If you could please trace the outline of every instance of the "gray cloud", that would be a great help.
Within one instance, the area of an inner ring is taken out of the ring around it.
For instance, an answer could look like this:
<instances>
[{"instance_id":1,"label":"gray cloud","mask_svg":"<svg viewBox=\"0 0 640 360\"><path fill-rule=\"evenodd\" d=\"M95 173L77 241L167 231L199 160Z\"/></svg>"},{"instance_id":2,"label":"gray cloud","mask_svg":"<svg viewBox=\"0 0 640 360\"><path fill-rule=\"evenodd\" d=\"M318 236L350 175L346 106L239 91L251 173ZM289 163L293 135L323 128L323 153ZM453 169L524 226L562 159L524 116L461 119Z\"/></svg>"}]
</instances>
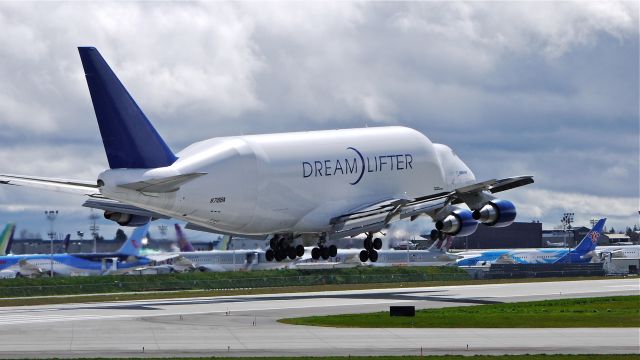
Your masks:
<instances>
[{"instance_id":1,"label":"gray cloud","mask_svg":"<svg viewBox=\"0 0 640 360\"><path fill-rule=\"evenodd\" d=\"M106 164L76 46L96 45L175 151L200 139L225 135L398 124L414 127L436 141L451 145L474 170L479 179L529 173L538 179L530 193L567 200L566 210L606 216L599 204L608 209L639 205L638 7L635 2L485 3L347 3L0 3L0 78L0 168L3 172L92 179ZM75 214L66 220L70 227L86 226L86 210L73 208L82 201L41 192L22 192L0 187L0 221L45 206L57 206ZM562 203L541 206L539 199L516 191L524 219L537 218L554 225ZM616 228L638 222L637 215L617 216Z\"/></svg>"}]
</instances>

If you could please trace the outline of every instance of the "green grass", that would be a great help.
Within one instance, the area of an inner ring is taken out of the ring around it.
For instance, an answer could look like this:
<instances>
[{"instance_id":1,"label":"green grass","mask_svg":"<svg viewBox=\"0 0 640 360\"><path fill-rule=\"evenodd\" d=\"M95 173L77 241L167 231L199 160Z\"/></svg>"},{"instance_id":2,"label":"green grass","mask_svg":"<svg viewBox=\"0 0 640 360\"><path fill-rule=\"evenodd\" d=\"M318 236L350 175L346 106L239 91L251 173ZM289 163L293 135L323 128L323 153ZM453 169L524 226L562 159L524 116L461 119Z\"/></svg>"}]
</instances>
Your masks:
<instances>
[{"instance_id":1,"label":"green grass","mask_svg":"<svg viewBox=\"0 0 640 360\"><path fill-rule=\"evenodd\" d=\"M130 276L125 275L113 276L69 277L4 279L0 281L0 298L82 294L159 291L168 291L265 288L299 286L313 286L331 284L393 283L464 280L470 279L467 273L455 267L390 267L384 268L364 267L343 269L291 270L273 270L240 272L202 273L198 272L160 275Z\"/></svg>"},{"instance_id":2,"label":"green grass","mask_svg":"<svg viewBox=\"0 0 640 360\"><path fill-rule=\"evenodd\" d=\"M619 296L617 297L570 299L469 306L418 310L415 317L390 317L388 312L326 316L317 316L300 318L282 319L281 322L289 324L340 327L387 328L403 328L407 327L426 328L539 328L570 327L640 327L640 296Z\"/></svg>"}]
</instances>

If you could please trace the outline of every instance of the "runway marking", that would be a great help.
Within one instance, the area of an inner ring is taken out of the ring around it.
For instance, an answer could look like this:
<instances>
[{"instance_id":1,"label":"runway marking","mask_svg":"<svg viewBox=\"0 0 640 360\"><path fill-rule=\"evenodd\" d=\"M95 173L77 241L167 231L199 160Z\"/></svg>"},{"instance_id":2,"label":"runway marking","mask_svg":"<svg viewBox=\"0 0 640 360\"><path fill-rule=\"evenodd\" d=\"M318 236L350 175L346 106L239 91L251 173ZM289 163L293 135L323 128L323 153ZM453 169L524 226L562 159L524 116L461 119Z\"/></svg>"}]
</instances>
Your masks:
<instances>
[{"instance_id":1,"label":"runway marking","mask_svg":"<svg viewBox=\"0 0 640 360\"><path fill-rule=\"evenodd\" d=\"M358 302L357 304L320 304L296 306L266 307L243 309L215 310L188 312L164 312L164 309L156 310L160 313L148 314L92 315L94 314L82 315L40 315L36 315L0 316L0 326L7 325L55 322L91 320L106 320L128 318L139 318L187 315L216 314L220 314L230 312L230 314L251 312L298 309L340 307L400 303L411 302L407 300L385 300L381 301Z\"/></svg>"}]
</instances>

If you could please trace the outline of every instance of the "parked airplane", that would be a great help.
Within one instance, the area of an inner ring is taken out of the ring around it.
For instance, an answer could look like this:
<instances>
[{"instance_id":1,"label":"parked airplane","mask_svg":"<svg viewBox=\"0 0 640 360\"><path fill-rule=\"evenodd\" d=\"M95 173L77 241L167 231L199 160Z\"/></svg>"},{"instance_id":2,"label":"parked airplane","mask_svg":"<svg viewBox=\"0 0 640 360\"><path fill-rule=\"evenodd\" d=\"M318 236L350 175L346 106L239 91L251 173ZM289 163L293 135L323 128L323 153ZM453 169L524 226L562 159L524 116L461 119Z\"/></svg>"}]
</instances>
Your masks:
<instances>
[{"instance_id":1,"label":"parked airplane","mask_svg":"<svg viewBox=\"0 0 640 360\"><path fill-rule=\"evenodd\" d=\"M409 128L396 126L213 138L195 143L176 154L172 152L96 49L92 47L80 47L79 51L110 169L99 174L96 181L82 181L15 175L0 175L0 183L36 187L81 193L89 197L84 206L105 210L104 217L122 225L137 226L158 218L176 218L188 222L187 228L248 237L273 236L267 258L279 261L303 255L304 249L297 239L312 237L318 244L312 251L313 258L335 256L337 249L326 246L328 240L366 233L365 249L358 253L361 261L376 261L383 241L371 235L395 221L427 215L433 219L440 234L465 236L474 232L479 223L499 227L509 226L517 216L515 206L509 201L496 198L494 194L534 182L531 175L477 182L473 173L447 145L433 143L421 133Z\"/></svg>"},{"instance_id":2,"label":"parked airplane","mask_svg":"<svg viewBox=\"0 0 640 360\"><path fill-rule=\"evenodd\" d=\"M640 245L611 245L609 246L598 246L595 251L597 255L600 260L604 260L607 258L632 258L636 259L640 258Z\"/></svg>"},{"instance_id":3,"label":"parked airplane","mask_svg":"<svg viewBox=\"0 0 640 360\"><path fill-rule=\"evenodd\" d=\"M518 263L523 264L542 263L546 264L559 263L579 263L590 262L595 255L595 251L598 239L603 230L606 219L599 220L574 249L551 249L547 248L527 249L511 249L479 251L468 251L457 253L459 259L455 262L459 266L487 266L494 263L501 264L511 264Z\"/></svg>"},{"instance_id":4,"label":"parked airplane","mask_svg":"<svg viewBox=\"0 0 640 360\"><path fill-rule=\"evenodd\" d=\"M58 276L116 274L126 272L138 267L147 265L150 260L138 256L141 245L141 241L147 234L149 223L135 229L129 239L125 241L119 250L113 253L99 253L51 254L35 254L0 256L0 278L12 278L24 276L35 276L50 275L53 267L53 275Z\"/></svg>"},{"instance_id":5,"label":"parked airplane","mask_svg":"<svg viewBox=\"0 0 640 360\"><path fill-rule=\"evenodd\" d=\"M6 255L10 253L11 248L13 240L15 229L15 224L11 223L6 225L0 234L0 255Z\"/></svg>"}]
</instances>

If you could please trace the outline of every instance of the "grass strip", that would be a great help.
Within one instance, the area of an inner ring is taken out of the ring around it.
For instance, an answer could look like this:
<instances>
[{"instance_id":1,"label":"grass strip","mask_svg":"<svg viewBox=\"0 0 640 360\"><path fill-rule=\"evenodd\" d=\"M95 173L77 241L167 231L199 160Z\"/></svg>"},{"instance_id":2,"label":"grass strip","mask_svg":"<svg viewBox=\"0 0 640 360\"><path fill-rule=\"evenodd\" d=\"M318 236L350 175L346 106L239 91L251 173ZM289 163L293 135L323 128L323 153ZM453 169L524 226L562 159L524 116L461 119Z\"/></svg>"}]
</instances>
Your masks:
<instances>
[{"instance_id":1,"label":"grass strip","mask_svg":"<svg viewBox=\"0 0 640 360\"><path fill-rule=\"evenodd\" d=\"M388 312L323 316L283 319L278 321L288 324L335 327L370 328L535 328L618 327L640 327L640 296L617 296L615 297L583 298L495 304L418 310L415 317L390 317Z\"/></svg>"},{"instance_id":2,"label":"grass strip","mask_svg":"<svg viewBox=\"0 0 640 360\"><path fill-rule=\"evenodd\" d=\"M269 288L269 287L245 289L203 290L146 292L128 293L94 294L83 294L63 296L51 296L18 298L0 299L0 307L15 306L45 305L75 303L122 301L168 299L225 296L272 294L310 292L361 290L397 288L414 288L421 287L454 286L493 284L520 283L562 281L595 280L599 279L604 280L611 278L600 278L587 277L583 278L549 278L527 279L500 279L444 281L416 282L349 284L333 284L310 286L293 286Z\"/></svg>"}]
</instances>

